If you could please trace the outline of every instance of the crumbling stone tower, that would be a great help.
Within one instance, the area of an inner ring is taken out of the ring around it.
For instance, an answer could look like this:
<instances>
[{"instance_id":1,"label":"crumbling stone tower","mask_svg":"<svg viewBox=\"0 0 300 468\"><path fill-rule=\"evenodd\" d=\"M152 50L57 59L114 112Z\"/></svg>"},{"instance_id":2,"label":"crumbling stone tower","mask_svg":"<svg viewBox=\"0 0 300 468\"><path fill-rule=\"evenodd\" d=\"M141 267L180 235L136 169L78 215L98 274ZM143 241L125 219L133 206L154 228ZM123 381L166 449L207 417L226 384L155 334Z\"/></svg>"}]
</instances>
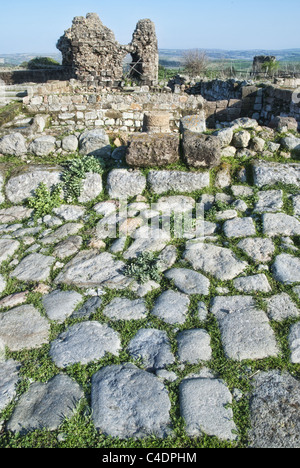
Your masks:
<instances>
[{"instance_id":1,"label":"crumbling stone tower","mask_svg":"<svg viewBox=\"0 0 300 468\"><path fill-rule=\"evenodd\" d=\"M128 45L120 45L116 40L113 32L103 24L96 13L90 13L83 17L74 17L72 25L58 41L57 48L61 51L63 59L63 65L72 69L73 76L81 81L88 82L92 81L96 85L112 87L118 86L122 80L123 76L123 64L126 56L129 52L132 57L131 72L131 76L137 79L143 84L153 85L157 83L158 77L158 46L154 23L148 19L139 21L133 36L132 42Z\"/></svg>"}]
</instances>

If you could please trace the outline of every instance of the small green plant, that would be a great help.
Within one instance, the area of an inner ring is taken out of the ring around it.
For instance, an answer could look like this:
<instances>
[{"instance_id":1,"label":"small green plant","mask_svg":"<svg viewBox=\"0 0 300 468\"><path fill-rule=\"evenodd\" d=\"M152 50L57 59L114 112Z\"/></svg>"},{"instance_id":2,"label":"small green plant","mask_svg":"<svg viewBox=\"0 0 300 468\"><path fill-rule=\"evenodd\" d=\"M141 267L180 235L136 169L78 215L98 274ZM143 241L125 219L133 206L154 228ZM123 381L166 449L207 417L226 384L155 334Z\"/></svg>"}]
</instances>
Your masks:
<instances>
[{"instance_id":1,"label":"small green plant","mask_svg":"<svg viewBox=\"0 0 300 468\"><path fill-rule=\"evenodd\" d=\"M64 188L66 200L67 202L71 202L79 198L82 190L83 185L83 181L86 177L86 172L91 172L101 174L103 174L104 170L104 161L99 158L97 159L93 156L86 156L82 158L78 158L68 161L65 169L62 176L62 179L64 183Z\"/></svg>"},{"instance_id":2,"label":"small green plant","mask_svg":"<svg viewBox=\"0 0 300 468\"><path fill-rule=\"evenodd\" d=\"M54 186L50 192L47 187L44 183L41 183L36 190L34 196L29 198L27 202L28 206L35 210L34 215L35 218L39 218L51 213L53 209L60 206L63 202L61 197L62 193L62 188L61 184Z\"/></svg>"},{"instance_id":3,"label":"small green plant","mask_svg":"<svg viewBox=\"0 0 300 468\"><path fill-rule=\"evenodd\" d=\"M130 260L125 268L124 272L126 276L129 276L134 278L141 283L144 283L150 280L158 282L160 281L159 260L155 257L153 253L147 251L140 254L137 258Z\"/></svg>"}]
</instances>

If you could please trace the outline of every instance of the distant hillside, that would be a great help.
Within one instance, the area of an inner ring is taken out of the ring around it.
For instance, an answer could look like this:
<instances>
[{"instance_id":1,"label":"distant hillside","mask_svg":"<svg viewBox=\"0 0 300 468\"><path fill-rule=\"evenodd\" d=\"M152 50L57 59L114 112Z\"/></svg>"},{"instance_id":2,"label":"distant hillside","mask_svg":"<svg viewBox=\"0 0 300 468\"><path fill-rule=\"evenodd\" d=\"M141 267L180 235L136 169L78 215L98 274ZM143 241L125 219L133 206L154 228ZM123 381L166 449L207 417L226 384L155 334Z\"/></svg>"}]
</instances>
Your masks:
<instances>
[{"instance_id":1,"label":"distant hillside","mask_svg":"<svg viewBox=\"0 0 300 468\"><path fill-rule=\"evenodd\" d=\"M213 61L224 60L252 61L254 56L259 55L273 55L277 57L277 60L284 62L295 62L300 63L300 49L272 50L259 49L247 50L233 50L211 49L206 49L205 51L209 59ZM59 52L55 53L49 53L45 52L44 54L30 53L6 54L0 54L0 66L19 66L22 62L26 62L38 56L50 57L61 63L61 55ZM180 49L159 49L160 63L165 66L172 67L180 67L182 64L183 55L186 50Z\"/></svg>"}]
</instances>

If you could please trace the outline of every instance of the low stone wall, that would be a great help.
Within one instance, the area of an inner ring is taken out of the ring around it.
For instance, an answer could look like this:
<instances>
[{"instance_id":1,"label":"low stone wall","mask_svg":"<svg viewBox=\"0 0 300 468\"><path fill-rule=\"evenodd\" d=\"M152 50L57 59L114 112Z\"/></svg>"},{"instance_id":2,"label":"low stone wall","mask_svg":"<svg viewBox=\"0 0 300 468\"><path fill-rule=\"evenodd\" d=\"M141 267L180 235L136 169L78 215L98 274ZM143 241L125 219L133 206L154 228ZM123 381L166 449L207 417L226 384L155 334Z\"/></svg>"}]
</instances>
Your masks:
<instances>
[{"instance_id":1,"label":"low stone wall","mask_svg":"<svg viewBox=\"0 0 300 468\"><path fill-rule=\"evenodd\" d=\"M263 124L268 125L274 117L281 115L294 117L300 123L300 104L295 101L295 88L285 88L275 85L260 87L253 85L241 86L241 83L230 80L228 85L224 81L224 87L220 85L219 80L214 80L211 86L206 85L211 94L204 93L208 100L199 94L160 92L151 91L148 86L138 87L127 90L99 90L82 86L73 79L66 81L52 81L40 86L33 86L28 88L28 95L23 101L29 113L36 114L47 114L52 116L52 126L57 127L67 127L74 130L102 127L109 131L136 132L142 130L145 113L151 111L163 111L170 114L170 127L172 131L178 131L181 118L187 115L199 114L204 109L208 128L214 128L220 123L229 122L242 117L254 118ZM212 100L212 96L219 97L222 90L229 95L223 99Z\"/></svg>"}]
</instances>

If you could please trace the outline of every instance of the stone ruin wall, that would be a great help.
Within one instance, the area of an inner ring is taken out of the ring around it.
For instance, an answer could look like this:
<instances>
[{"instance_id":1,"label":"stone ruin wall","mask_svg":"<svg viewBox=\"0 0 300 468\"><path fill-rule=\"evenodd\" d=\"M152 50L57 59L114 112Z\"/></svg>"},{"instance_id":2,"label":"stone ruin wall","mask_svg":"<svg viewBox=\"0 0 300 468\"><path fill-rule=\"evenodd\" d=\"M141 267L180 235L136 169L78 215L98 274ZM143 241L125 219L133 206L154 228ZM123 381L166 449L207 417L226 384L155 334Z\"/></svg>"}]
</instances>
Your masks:
<instances>
[{"instance_id":1,"label":"stone ruin wall","mask_svg":"<svg viewBox=\"0 0 300 468\"><path fill-rule=\"evenodd\" d=\"M220 122L230 122L241 117L251 117L267 125L275 116L282 115L294 117L300 123L300 105L293 102L294 89L285 89L275 86L269 86L261 88L254 86L242 86L237 94L230 95L226 94L224 99L206 100L201 94L188 94L183 91L176 93L153 92L147 87L136 87L136 91L127 92L102 90L96 91L81 88L77 81L72 81L50 83L29 89L29 95L23 99L28 111L33 114L51 114L53 125L60 127L68 126L75 129L104 127L109 131L115 131L134 132L142 130L145 113L153 111L162 111L170 114L170 126L172 131L178 131L181 118L187 115L205 113L208 128L214 128ZM216 89L215 98L221 98L220 89L214 85L209 89Z\"/></svg>"},{"instance_id":2,"label":"stone ruin wall","mask_svg":"<svg viewBox=\"0 0 300 468\"><path fill-rule=\"evenodd\" d=\"M140 20L137 24L130 45L120 45L116 40L113 32L103 24L96 13L90 13L83 17L74 17L72 25L58 41L57 48L62 52L63 66L72 70L73 77L83 82L111 88L119 86L123 79L123 66L126 55L131 53L132 59L131 77L138 80L143 84L152 86L158 83L158 45L154 23L148 19Z\"/></svg>"}]
</instances>

